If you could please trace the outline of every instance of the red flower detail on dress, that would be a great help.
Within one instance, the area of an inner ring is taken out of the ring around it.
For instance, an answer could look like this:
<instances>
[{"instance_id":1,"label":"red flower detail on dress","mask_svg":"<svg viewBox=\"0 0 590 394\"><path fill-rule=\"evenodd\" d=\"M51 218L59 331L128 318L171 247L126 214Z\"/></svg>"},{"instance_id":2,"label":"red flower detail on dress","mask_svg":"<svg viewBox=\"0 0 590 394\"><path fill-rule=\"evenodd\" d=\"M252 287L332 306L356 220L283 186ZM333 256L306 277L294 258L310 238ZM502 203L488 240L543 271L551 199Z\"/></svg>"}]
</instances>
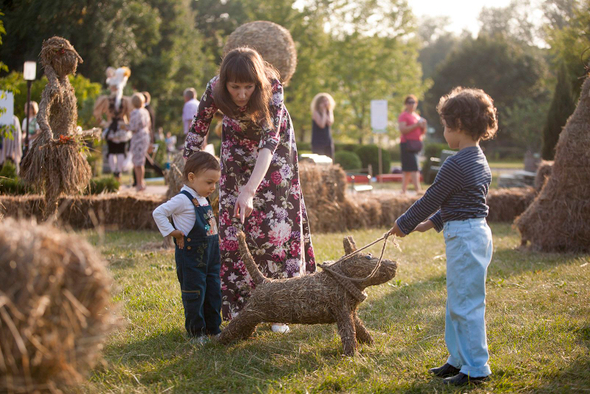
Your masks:
<instances>
[{"instance_id":1,"label":"red flower detail on dress","mask_svg":"<svg viewBox=\"0 0 590 394\"><path fill-rule=\"evenodd\" d=\"M279 171L276 171L271 174L272 181L277 185L281 183L282 179L282 177Z\"/></svg>"}]
</instances>

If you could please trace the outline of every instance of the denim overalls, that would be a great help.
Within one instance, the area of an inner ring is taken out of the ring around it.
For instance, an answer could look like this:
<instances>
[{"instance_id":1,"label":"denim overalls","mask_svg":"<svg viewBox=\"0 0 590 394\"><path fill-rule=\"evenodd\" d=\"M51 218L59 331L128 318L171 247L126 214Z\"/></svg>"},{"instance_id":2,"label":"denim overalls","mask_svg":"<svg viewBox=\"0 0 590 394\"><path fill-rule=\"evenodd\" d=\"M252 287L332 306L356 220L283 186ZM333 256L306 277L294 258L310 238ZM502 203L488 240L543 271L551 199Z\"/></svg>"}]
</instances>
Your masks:
<instances>
[{"instance_id":1,"label":"denim overalls","mask_svg":"<svg viewBox=\"0 0 590 394\"><path fill-rule=\"evenodd\" d=\"M196 221L191 231L184 238L184 248L180 249L176 244L175 256L178 279L180 283L185 316L185 328L190 336L215 335L220 332L221 318L220 259L219 242L216 222L211 206L200 206L197 199L185 190L181 191L193 204L195 209Z\"/></svg>"}]
</instances>

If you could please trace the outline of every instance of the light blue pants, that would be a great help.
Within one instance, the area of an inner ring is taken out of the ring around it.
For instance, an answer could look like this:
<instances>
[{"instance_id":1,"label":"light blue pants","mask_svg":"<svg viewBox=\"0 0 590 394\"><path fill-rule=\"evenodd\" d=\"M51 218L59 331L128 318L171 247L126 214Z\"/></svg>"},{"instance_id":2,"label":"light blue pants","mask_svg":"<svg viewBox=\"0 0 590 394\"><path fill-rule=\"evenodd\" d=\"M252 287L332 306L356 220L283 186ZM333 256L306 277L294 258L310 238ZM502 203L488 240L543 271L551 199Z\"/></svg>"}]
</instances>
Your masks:
<instances>
[{"instance_id":1,"label":"light blue pants","mask_svg":"<svg viewBox=\"0 0 590 394\"><path fill-rule=\"evenodd\" d=\"M444 235L446 246L447 268L447 296L445 330L445 340L450 355L447 362L456 368L460 368L460 372L472 377L481 377L490 375L491 371L488 362L489 356L486 336L485 317L485 302L486 292L485 285L488 267L491 261L493 248L491 231L484 218L461 221L451 221L444 224Z\"/></svg>"}]
</instances>

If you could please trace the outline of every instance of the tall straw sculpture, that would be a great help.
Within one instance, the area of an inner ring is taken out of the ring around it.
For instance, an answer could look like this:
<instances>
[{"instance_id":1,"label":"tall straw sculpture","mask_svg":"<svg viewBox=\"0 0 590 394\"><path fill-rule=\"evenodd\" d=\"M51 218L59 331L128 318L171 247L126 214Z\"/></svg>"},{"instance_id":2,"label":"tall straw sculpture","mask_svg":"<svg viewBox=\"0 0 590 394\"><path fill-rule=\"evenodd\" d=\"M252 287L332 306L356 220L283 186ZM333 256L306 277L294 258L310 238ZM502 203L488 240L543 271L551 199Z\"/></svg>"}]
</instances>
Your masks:
<instances>
[{"instance_id":1,"label":"tall straw sculpture","mask_svg":"<svg viewBox=\"0 0 590 394\"><path fill-rule=\"evenodd\" d=\"M266 61L275 67L279 72L281 78L281 82L286 85L289 81L294 73L297 65L297 55L295 45L289 31L280 25L266 21L255 21L243 25L237 28L229 37L224 49L225 55L234 48L246 46L256 50L262 57Z\"/></svg>"},{"instance_id":2,"label":"tall straw sculpture","mask_svg":"<svg viewBox=\"0 0 590 394\"><path fill-rule=\"evenodd\" d=\"M82 59L68 40L60 37L53 37L44 41L40 55L41 63L49 81L42 94L37 119L40 129L40 134L33 142L22 163L22 177L24 181L33 186L45 195L45 219L56 214L58 197L62 194L74 194L82 192L87 186L91 177L91 169L82 152L82 144L77 131L77 102L73 88L68 79L68 74L75 74L78 63L82 63Z\"/></svg>"},{"instance_id":3,"label":"tall straw sculpture","mask_svg":"<svg viewBox=\"0 0 590 394\"><path fill-rule=\"evenodd\" d=\"M106 269L106 263L96 251L83 239L77 235L64 233L48 224L38 225L30 221L17 221L10 218L0 221L0 393L13 393L58 392L68 386L81 382L84 376L97 362L106 335L117 325L111 303L111 278Z\"/></svg>"},{"instance_id":4,"label":"tall straw sculpture","mask_svg":"<svg viewBox=\"0 0 590 394\"><path fill-rule=\"evenodd\" d=\"M534 250L549 252L586 252L590 251L590 174L590 78L587 77L582 87L580 98L575 111L568 121L558 140L554 163L551 170L551 174L537 197L524 213L516 219L515 223L521 234L523 246L530 242Z\"/></svg>"}]
</instances>

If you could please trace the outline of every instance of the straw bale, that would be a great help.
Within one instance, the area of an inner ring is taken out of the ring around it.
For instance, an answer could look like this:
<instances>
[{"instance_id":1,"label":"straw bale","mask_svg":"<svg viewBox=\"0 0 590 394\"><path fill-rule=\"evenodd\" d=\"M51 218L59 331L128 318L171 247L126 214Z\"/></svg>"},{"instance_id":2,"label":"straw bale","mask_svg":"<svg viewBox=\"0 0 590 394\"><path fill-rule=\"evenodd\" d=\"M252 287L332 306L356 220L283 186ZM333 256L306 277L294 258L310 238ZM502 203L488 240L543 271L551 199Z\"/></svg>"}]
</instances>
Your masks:
<instances>
[{"instance_id":1,"label":"straw bale","mask_svg":"<svg viewBox=\"0 0 590 394\"><path fill-rule=\"evenodd\" d=\"M359 278L358 282L340 278L332 273L324 270L308 275L287 279L270 279L263 276L249 252L244 233L239 233L238 238L241 257L250 275L255 286L247 303L243 309L220 334L219 341L224 344L243 339L248 339L258 324L264 322L298 324L327 324L336 323L345 354L351 356L357 352L357 341L361 343L372 344L373 339L356 313L358 306L367 296L364 292L365 287L386 283L396 275L397 263L390 260L383 260L373 276L369 278L379 259L368 254L359 253L343 261L330 262L329 270L349 278ZM344 248L347 255L356 250L356 246L352 237L345 237Z\"/></svg>"},{"instance_id":2,"label":"straw bale","mask_svg":"<svg viewBox=\"0 0 590 394\"><path fill-rule=\"evenodd\" d=\"M554 161L541 161L538 167L537 172L534 183L535 190L538 194L544 185L547 179L551 176L552 168Z\"/></svg>"},{"instance_id":3,"label":"straw bale","mask_svg":"<svg viewBox=\"0 0 590 394\"><path fill-rule=\"evenodd\" d=\"M590 189L590 78L587 77L582 87L579 101L575 110L568 120L558 140L554 162L550 176L541 191L525 212L514 222L521 234L523 246L530 242L533 250L548 252L590 252L590 201L588 197Z\"/></svg>"},{"instance_id":4,"label":"straw bale","mask_svg":"<svg viewBox=\"0 0 590 394\"><path fill-rule=\"evenodd\" d=\"M487 219L490 222L512 222L518 215L522 214L531 203L535 197L535 193L534 189L529 187L530 188L513 188L493 189L489 191L486 202L489 207L489 213Z\"/></svg>"},{"instance_id":5,"label":"straw bale","mask_svg":"<svg viewBox=\"0 0 590 394\"><path fill-rule=\"evenodd\" d=\"M137 230L156 230L157 227L152 217L153 210L164 201L161 196L149 195L132 195L102 194L100 195L73 197L61 197L58 201L58 209L57 220L61 225L77 229L93 228L97 226L104 226L110 228ZM19 218L32 218L40 219L43 215L42 210L44 203L44 197L37 195L28 195L24 196L0 196L0 203L6 207L5 216Z\"/></svg>"},{"instance_id":6,"label":"straw bale","mask_svg":"<svg viewBox=\"0 0 590 394\"><path fill-rule=\"evenodd\" d=\"M89 371L98 361L105 337L116 325L111 298L112 280L106 268L106 261L82 238L74 234L66 234L47 224L37 225L31 221L20 221L5 219L0 226L0 392L57 392L82 381Z\"/></svg>"},{"instance_id":7,"label":"straw bale","mask_svg":"<svg viewBox=\"0 0 590 394\"><path fill-rule=\"evenodd\" d=\"M224 49L224 55L233 49L240 47L249 47L256 50L262 57L266 61L276 68L280 75L283 84L287 84L296 70L297 62L297 54L294 42L289 31L283 27L275 23L267 21L255 21L240 26L230 35Z\"/></svg>"},{"instance_id":8,"label":"straw bale","mask_svg":"<svg viewBox=\"0 0 590 394\"><path fill-rule=\"evenodd\" d=\"M24 181L44 194L46 204L44 216L45 219L56 214L58 197L63 194L81 194L88 185L91 177L91 169L82 152L83 146L77 130L77 102L73 88L68 79L68 74L75 74L78 64L83 61L68 40L60 37L53 37L44 41L40 57L48 82L42 94L37 118L41 133L32 143L21 164L21 175Z\"/></svg>"}]
</instances>

